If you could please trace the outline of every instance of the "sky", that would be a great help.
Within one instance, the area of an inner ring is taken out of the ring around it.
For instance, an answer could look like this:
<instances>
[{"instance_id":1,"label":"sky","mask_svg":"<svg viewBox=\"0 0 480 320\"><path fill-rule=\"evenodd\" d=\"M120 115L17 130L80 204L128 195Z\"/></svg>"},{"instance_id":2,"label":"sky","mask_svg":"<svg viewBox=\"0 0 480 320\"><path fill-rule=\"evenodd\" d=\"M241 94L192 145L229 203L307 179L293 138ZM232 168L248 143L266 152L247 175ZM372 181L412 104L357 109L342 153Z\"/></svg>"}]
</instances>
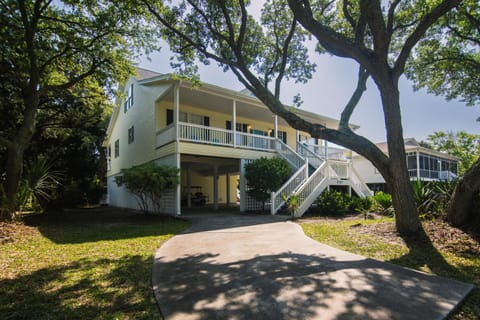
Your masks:
<instances>
[{"instance_id":1,"label":"sky","mask_svg":"<svg viewBox=\"0 0 480 320\"><path fill-rule=\"evenodd\" d=\"M467 107L464 103L457 101L446 101L443 97L429 94L424 90L414 91L410 82L405 78L401 78L399 88L404 138L409 138L413 137L419 141L427 139L428 135L438 131L465 131L469 133L480 134L480 122L475 121L480 115L480 106ZM316 113L338 119L356 85L358 66L354 61L327 55L313 54L312 59L317 65L317 69L312 79L306 84L297 84L289 82L283 82L281 93L281 99L284 104L291 105L295 95L299 93L304 102L300 108ZM386 141L383 115L379 92L372 80L368 80L367 89L352 116L351 123L361 126L356 132L375 142L381 142ZM244 88L231 71L226 73L214 63L207 66L199 65L201 81L230 89L239 91ZM170 52L167 45L163 43L161 52L150 55L150 59L143 57L138 62L138 66L161 73L173 73L169 63Z\"/></svg>"}]
</instances>

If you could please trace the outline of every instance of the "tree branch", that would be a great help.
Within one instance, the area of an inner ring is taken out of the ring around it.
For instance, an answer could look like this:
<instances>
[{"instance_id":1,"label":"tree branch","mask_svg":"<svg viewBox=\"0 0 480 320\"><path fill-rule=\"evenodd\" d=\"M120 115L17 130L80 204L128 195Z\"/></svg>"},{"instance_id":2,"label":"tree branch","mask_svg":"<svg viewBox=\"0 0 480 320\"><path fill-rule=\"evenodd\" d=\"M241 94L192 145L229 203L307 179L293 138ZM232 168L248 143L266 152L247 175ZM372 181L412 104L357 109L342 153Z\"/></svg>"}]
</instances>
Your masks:
<instances>
[{"instance_id":1,"label":"tree branch","mask_svg":"<svg viewBox=\"0 0 480 320\"><path fill-rule=\"evenodd\" d=\"M340 57L351 58L363 65L369 70L372 66L370 59L372 52L363 47L364 48L359 48L352 40L336 32L331 28L322 24L314 18L310 5L309 0L288 0L288 3L297 21L317 39L321 46L325 48L330 53Z\"/></svg>"},{"instance_id":2,"label":"tree branch","mask_svg":"<svg viewBox=\"0 0 480 320\"><path fill-rule=\"evenodd\" d=\"M369 76L368 72L361 66L359 68L358 75L357 86L347 104L342 112L340 121L339 126L339 131L350 131L349 122L352 114L354 110L366 89L366 82Z\"/></svg>"},{"instance_id":3,"label":"tree branch","mask_svg":"<svg viewBox=\"0 0 480 320\"><path fill-rule=\"evenodd\" d=\"M393 70L393 74L397 80L404 71L405 66L406 62L412 51L414 47L420 40L428 29L432 25L441 17L451 10L456 7L460 4L462 0L444 0L432 10L423 17L413 32L409 36L406 40L396 61Z\"/></svg>"},{"instance_id":4,"label":"tree branch","mask_svg":"<svg viewBox=\"0 0 480 320\"><path fill-rule=\"evenodd\" d=\"M276 79L275 84L275 92L274 94L276 99L279 100L280 94L281 81L282 81L284 76L285 70L287 64L288 56L288 51L290 44L295 32L296 24L296 20L294 19L293 18L289 33L283 45L282 54L282 58L279 70L279 73Z\"/></svg>"}]
</instances>

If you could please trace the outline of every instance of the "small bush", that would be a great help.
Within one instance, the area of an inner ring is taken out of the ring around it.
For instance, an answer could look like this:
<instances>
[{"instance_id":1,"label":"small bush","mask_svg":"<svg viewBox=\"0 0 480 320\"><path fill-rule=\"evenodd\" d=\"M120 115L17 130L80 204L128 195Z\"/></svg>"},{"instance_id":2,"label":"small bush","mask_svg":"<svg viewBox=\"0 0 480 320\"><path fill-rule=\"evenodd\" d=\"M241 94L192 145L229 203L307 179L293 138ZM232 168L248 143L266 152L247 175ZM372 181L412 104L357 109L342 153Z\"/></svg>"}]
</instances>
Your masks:
<instances>
[{"instance_id":1,"label":"small bush","mask_svg":"<svg viewBox=\"0 0 480 320\"><path fill-rule=\"evenodd\" d=\"M148 213L150 208L149 203L151 203L154 211L158 212L160 209L160 203L163 193L176 187L179 183L179 168L163 165L158 165L152 162L151 162L121 170L121 175L115 177L115 182L120 186L126 185L124 186L136 197L139 207L146 213Z\"/></svg>"},{"instance_id":2,"label":"small bush","mask_svg":"<svg viewBox=\"0 0 480 320\"><path fill-rule=\"evenodd\" d=\"M380 191L375 194L373 198L374 200L374 208L383 214L391 214L393 211L392 203L392 199L391 195Z\"/></svg>"},{"instance_id":3,"label":"small bush","mask_svg":"<svg viewBox=\"0 0 480 320\"><path fill-rule=\"evenodd\" d=\"M371 197L351 197L349 206L349 210L352 212L359 212L363 213L368 212L371 210L373 203L373 198Z\"/></svg>"},{"instance_id":4,"label":"small bush","mask_svg":"<svg viewBox=\"0 0 480 320\"><path fill-rule=\"evenodd\" d=\"M317 210L322 214L335 215L342 215L348 212L350 205L351 201L349 195L341 192L335 191L329 191L327 190L322 193L316 201Z\"/></svg>"}]
</instances>

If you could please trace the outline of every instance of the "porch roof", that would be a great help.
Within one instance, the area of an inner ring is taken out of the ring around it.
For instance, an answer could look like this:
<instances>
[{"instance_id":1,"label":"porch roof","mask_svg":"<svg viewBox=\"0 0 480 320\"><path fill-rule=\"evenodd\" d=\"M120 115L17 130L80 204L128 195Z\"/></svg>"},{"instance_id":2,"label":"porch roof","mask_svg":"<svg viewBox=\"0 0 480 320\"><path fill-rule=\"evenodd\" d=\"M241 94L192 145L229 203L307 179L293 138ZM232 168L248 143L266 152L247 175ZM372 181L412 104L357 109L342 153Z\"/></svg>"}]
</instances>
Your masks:
<instances>
[{"instance_id":1,"label":"porch roof","mask_svg":"<svg viewBox=\"0 0 480 320\"><path fill-rule=\"evenodd\" d=\"M236 101L237 107L237 116L267 121L272 121L273 114L258 98L247 93L243 90L239 92L218 86L206 83L202 83L197 86L186 80L180 80L175 74L159 74L153 73L153 76L149 78L143 78L139 80L139 84L147 86L152 86L164 83L178 83L181 89L189 89L187 90L180 90L180 97L181 103L189 104L224 113L231 111L231 101ZM324 125L331 128L336 128L339 122L338 120L301 109L287 106L293 112L302 118L313 123ZM279 125L289 125L281 118L279 118ZM173 100L173 94L169 93L165 98ZM359 125L351 124L351 128L355 130L359 128Z\"/></svg>"}]
</instances>

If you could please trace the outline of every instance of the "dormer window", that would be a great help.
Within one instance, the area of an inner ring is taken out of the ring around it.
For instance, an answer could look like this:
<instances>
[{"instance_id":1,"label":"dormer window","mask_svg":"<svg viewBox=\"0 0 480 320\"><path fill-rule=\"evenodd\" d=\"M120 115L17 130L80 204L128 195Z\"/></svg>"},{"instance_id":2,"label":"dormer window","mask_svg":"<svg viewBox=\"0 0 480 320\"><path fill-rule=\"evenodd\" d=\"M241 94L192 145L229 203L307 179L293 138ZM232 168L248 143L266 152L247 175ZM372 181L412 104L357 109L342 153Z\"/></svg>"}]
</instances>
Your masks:
<instances>
[{"instance_id":1,"label":"dormer window","mask_svg":"<svg viewBox=\"0 0 480 320\"><path fill-rule=\"evenodd\" d=\"M133 105L133 84L131 84L128 89L127 94L127 96L124 105L124 112L127 112Z\"/></svg>"}]
</instances>

